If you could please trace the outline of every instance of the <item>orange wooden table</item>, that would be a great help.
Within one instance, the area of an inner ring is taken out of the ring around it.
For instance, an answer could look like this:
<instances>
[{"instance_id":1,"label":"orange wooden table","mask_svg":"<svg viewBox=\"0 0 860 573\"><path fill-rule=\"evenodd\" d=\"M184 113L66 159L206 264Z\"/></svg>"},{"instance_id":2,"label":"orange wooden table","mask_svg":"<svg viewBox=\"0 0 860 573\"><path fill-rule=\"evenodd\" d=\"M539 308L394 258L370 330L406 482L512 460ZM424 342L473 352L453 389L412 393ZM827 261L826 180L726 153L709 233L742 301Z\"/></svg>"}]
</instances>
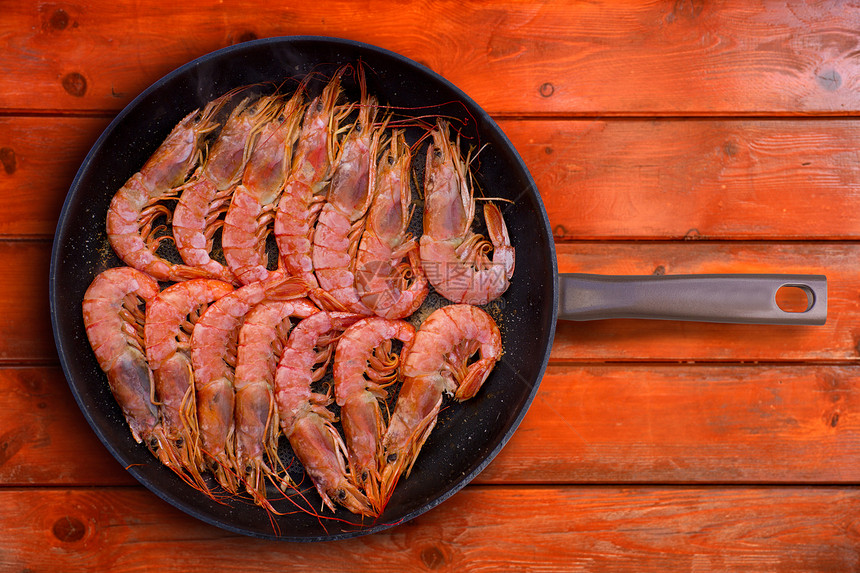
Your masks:
<instances>
[{"instance_id":1,"label":"orange wooden table","mask_svg":"<svg viewBox=\"0 0 860 573\"><path fill-rule=\"evenodd\" d=\"M324 1L291 5L249 0L234 2L0 1L0 488L0 571L140 570L149 564L170 571L233 568L249 571L408 570L670 571L847 571L860 569L860 60L860 8L849 3L757 2L431 2L409 3ZM433 511L381 534L319 545L270 542L238 536L199 522L160 500L130 477L98 441L74 402L61 372L51 333L47 291L50 244L64 196L87 151L113 116L139 92L170 70L212 50L249 39L294 34L330 35L367 42L410 56L453 81L493 115L517 147L536 180L556 233L560 271L626 274L737 272L825 273L829 280L829 320L822 327L767 327L622 320L560 324L549 368L530 411L508 446L472 484Z\"/></svg>"}]
</instances>

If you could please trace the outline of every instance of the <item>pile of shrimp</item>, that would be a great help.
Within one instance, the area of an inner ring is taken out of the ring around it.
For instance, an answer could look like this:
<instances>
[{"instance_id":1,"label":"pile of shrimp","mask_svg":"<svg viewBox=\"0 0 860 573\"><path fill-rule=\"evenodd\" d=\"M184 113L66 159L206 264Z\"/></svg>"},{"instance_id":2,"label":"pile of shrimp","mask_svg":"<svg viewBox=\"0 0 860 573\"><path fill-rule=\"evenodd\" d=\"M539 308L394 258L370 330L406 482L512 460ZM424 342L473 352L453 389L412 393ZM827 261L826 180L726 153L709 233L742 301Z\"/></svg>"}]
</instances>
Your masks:
<instances>
[{"instance_id":1,"label":"pile of shrimp","mask_svg":"<svg viewBox=\"0 0 860 573\"><path fill-rule=\"evenodd\" d=\"M360 101L344 101L341 84L344 67L311 99L301 87L291 94L248 96L236 89L184 117L142 167L113 195L106 221L109 243L126 266L109 268L94 278L83 299L83 316L89 342L135 438L187 483L210 497L245 495L272 512L271 500L298 491L297 470L277 452L283 437L325 506L334 512L337 504L360 516L377 517L384 510L398 481L409 474L447 396L459 402L475 396L502 354L501 334L493 319L479 307L505 293L514 270L514 253L500 209L490 200L482 204L488 238L472 230L476 212L469 156L463 156L447 122L438 117L414 146L427 144L423 184L413 176L413 150L359 77ZM411 322L432 288L451 303L431 312L416 329ZM424 199L422 235L417 239L407 232L414 213L413 184ZM174 243L182 263L158 253L165 242ZM272 234L278 251L270 262Z\"/></svg>"}]
</instances>

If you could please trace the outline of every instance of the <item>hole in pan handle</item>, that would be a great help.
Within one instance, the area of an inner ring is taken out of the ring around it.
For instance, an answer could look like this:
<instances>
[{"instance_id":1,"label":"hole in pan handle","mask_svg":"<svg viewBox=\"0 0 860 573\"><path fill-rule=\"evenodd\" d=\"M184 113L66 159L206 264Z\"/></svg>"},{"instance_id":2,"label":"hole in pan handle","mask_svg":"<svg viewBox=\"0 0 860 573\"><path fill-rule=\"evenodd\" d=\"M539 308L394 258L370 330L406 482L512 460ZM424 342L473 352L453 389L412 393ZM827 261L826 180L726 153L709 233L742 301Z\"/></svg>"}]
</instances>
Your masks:
<instances>
[{"instance_id":1,"label":"hole in pan handle","mask_svg":"<svg viewBox=\"0 0 860 573\"><path fill-rule=\"evenodd\" d=\"M634 318L750 324L825 325L827 312L827 279L824 275L736 274L665 275L624 276L581 274L559 274L559 319L580 321L619 318ZM807 297L806 308L781 309L777 301L777 292L785 286L805 292Z\"/></svg>"}]
</instances>

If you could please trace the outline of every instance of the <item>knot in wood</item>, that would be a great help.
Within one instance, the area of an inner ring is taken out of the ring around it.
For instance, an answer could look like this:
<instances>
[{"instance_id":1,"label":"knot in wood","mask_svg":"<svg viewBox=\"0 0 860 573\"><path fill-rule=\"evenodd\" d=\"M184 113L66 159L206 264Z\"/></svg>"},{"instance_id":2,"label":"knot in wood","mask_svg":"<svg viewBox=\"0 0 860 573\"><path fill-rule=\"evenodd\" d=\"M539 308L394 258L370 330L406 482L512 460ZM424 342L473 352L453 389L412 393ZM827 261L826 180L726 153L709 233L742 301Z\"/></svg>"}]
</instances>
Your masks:
<instances>
[{"instance_id":1,"label":"knot in wood","mask_svg":"<svg viewBox=\"0 0 860 573\"><path fill-rule=\"evenodd\" d=\"M78 541L83 538L86 532L86 526L78 519L74 517L66 516L57 520L52 527L52 531L56 538L64 542L73 542Z\"/></svg>"},{"instance_id":2,"label":"knot in wood","mask_svg":"<svg viewBox=\"0 0 860 573\"><path fill-rule=\"evenodd\" d=\"M59 31L64 30L68 27L69 21L69 17L66 11L60 8L53 12L48 21L50 28Z\"/></svg>"},{"instance_id":3,"label":"knot in wood","mask_svg":"<svg viewBox=\"0 0 860 573\"><path fill-rule=\"evenodd\" d=\"M11 175L16 171L17 165L16 155L13 149L5 147L0 149L0 164L2 164L3 168L6 173Z\"/></svg>"},{"instance_id":4,"label":"knot in wood","mask_svg":"<svg viewBox=\"0 0 860 573\"><path fill-rule=\"evenodd\" d=\"M840 74L833 69L829 69L815 76L818 83L825 91L835 91L842 85L842 79Z\"/></svg>"},{"instance_id":5,"label":"knot in wood","mask_svg":"<svg viewBox=\"0 0 860 573\"><path fill-rule=\"evenodd\" d=\"M63 77L62 81L62 85L66 92L75 97L82 97L86 94L87 84L86 79L80 73L72 72Z\"/></svg>"},{"instance_id":6,"label":"knot in wood","mask_svg":"<svg viewBox=\"0 0 860 573\"><path fill-rule=\"evenodd\" d=\"M444 565L446 561L444 553L436 546L430 546L421 551L421 557L422 561L429 569L435 569Z\"/></svg>"}]
</instances>

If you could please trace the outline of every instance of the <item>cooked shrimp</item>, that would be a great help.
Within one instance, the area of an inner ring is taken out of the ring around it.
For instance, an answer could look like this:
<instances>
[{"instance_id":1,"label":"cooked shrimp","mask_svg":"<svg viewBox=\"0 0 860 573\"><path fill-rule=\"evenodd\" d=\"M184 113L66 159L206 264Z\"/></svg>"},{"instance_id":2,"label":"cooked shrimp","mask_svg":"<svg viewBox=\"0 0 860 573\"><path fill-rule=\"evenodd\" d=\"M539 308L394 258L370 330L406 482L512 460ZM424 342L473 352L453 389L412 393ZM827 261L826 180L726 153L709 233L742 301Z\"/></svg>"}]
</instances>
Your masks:
<instances>
[{"instance_id":1,"label":"cooked shrimp","mask_svg":"<svg viewBox=\"0 0 860 573\"><path fill-rule=\"evenodd\" d=\"M164 201L174 199L178 193L177 187L181 185L200 159L203 137L219 126L214 118L226 100L220 98L208 104L202 111L194 110L177 124L156 151L146 162L139 172L135 173L113 197L108 210L106 222L107 234L112 248L125 263L162 281L181 281L205 276L206 272L186 265L172 263L155 253L163 237L156 237L159 227L153 227L155 221L160 215L170 221L171 213Z\"/></svg>"},{"instance_id":2,"label":"cooked shrimp","mask_svg":"<svg viewBox=\"0 0 860 573\"><path fill-rule=\"evenodd\" d=\"M290 173L277 207L274 229L282 267L292 274L301 277L313 288L319 286L313 272L312 251L313 229L327 192L331 176L331 167L336 158L336 138L340 123L352 108L339 108L336 104L341 92L340 79L343 72L339 72L328 84L320 95L309 104L305 113Z\"/></svg>"},{"instance_id":3,"label":"cooked shrimp","mask_svg":"<svg viewBox=\"0 0 860 573\"><path fill-rule=\"evenodd\" d=\"M364 217L374 196L376 160L382 130L373 127L377 106L375 98L366 96L362 74L360 78L362 89L362 98L358 117L344 138L331 181L325 204L321 209L313 235L312 264L319 286L336 299L343 308L351 312L368 315L374 314L360 300L355 285L353 266L364 223Z\"/></svg>"},{"instance_id":4,"label":"cooked shrimp","mask_svg":"<svg viewBox=\"0 0 860 573\"><path fill-rule=\"evenodd\" d=\"M178 473L183 471L177 454L161 423L159 410L153 402L153 376L146 359L144 340L145 315L142 306L155 298L159 291L158 283L151 277L131 267L109 268L96 276L85 293L82 308L87 336L101 369L106 373L110 390L120 407L136 441L143 442L160 461Z\"/></svg>"},{"instance_id":5,"label":"cooked shrimp","mask_svg":"<svg viewBox=\"0 0 860 573\"><path fill-rule=\"evenodd\" d=\"M404 321L369 316L346 329L337 344L334 362L334 380L336 401L341 408L341 417L352 479L362 489L376 511L381 511L382 505L379 488L380 479L378 464L383 455L382 440L386 428L382 411L387 395L385 388L397 380L399 356L391 351L391 339L397 339L404 344L400 356L406 356L415 335L415 327Z\"/></svg>"},{"instance_id":6,"label":"cooked shrimp","mask_svg":"<svg viewBox=\"0 0 860 573\"><path fill-rule=\"evenodd\" d=\"M226 295L210 305L194 327L191 340L191 353L195 382L198 424L203 454L219 483L233 494L237 488L237 480L234 435L235 431L234 416L235 397L233 383L235 371L238 335L245 316L252 307L265 299L276 300L287 300L304 296L308 290L302 281L281 273L274 273L269 279L242 287Z\"/></svg>"},{"instance_id":7,"label":"cooked shrimp","mask_svg":"<svg viewBox=\"0 0 860 573\"><path fill-rule=\"evenodd\" d=\"M403 383L383 441L382 475L381 486L383 505L390 497L401 474L408 476L421 448L435 425L444 394L453 394L454 400L461 401L474 397L502 354L502 343L499 329L491 317L480 308L469 305L451 305L436 310L421 324L411 348L405 357L402 369ZM475 352L479 357L477 361L469 363Z\"/></svg>"},{"instance_id":8,"label":"cooked shrimp","mask_svg":"<svg viewBox=\"0 0 860 573\"><path fill-rule=\"evenodd\" d=\"M265 505L265 476L275 481L277 473L264 459L264 452L270 463L279 463L277 451L280 428L274 397L274 378L278 363L291 326L291 318L305 318L319 311L308 299L297 299L282 301L263 301L252 309L246 316L240 331L234 381L235 395L236 460L246 489L259 504Z\"/></svg>"},{"instance_id":9,"label":"cooked shrimp","mask_svg":"<svg viewBox=\"0 0 860 573\"><path fill-rule=\"evenodd\" d=\"M303 93L298 90L280 111L277 118L263 126L245 169L241 183L235 189L224 222L222 232L222 246L225 259L230 269L242 284L246 284L264 279L269 276L266 240L272 229L275 209L291 165L292 149L300 130Z\"/></svg>"},{"instance_id":10,"label":"cooked shrimp","mask_svg":"<svg viewBox=\"0 0 860 573\"><path fill-rule=\"evenodd\" d=\"M208 273L209 277L230 282L237 282L232 272L209 254L213 248L214 236L222 224L220 217L227 209L233 192L240 179L256 134L278 111L281 101L271 96L261 98L252 104L248 98L239 103L231 112L216 140L209 155L188 183L183 186L180 198L173 215L173 235L180 255L186 264L202 269Z\"/></svg>"},{"instance_id":11,"label":"cooked shrimp","mask_svg":"<svg viewBox=\"0 0 860 573\"><path fill-rule=\"evenodd\" d=\"M420 240L420 258L427 277L436 290L451 301L459 303L484 304L498 297L507 289L514 270L515 256L501 212L494 204L487 202L484 207L484 214L490 241L470 230L475 214L475 202L470 185L467 162L462 159L459 152L459 136L454 144L449 138L447 122L439 120L437 128L432 133L433 141L427 154L425 177L425 203L423 219L424 233ZM492 260L487 256L492 250Z\"/></svg>"},{"instance_id":12,"label":"cooked shrimp","mask_svg":"<svg viewBox=\"0 0 860 573\"><path fill-rule=\"evenodd\" d=\"M198 445L197 414L191 358L190 335L197 319L209 304L231 292L233 288L231 284L211 279L195 279L174 284L161 291L147 306L144 330L147 360L153 372L157 399L161 406L165 434L177 450L182 464L198 485L205 488L199 469L203 464Z\"/></svg>"},{"instance_id":13,"label":"cooked shrimp","mask_svg":"<svg viewBox=\"0 0 860 573\"><path fill-rule=\"evenodd\" d=\"M326 506L333 510L335 501L354 513L370 516L377 515L367 498L353 483L347 469L346 447L334 424L336 417L327 407L332 401L332 396L312 391L311 384L321 378L331 357L334 341L340 332L359 319L360 315L335 312L321 312L303 320L293 329L280 361L275 378L275 393L282 430L289 440L296 457L300 460Z\"/></svg>"},{"instance_id":14,"label":"cooked shrimp","mask_svg":"<svg viewBox=\"0 0 860 573\"><path fill-rule=\"evenodd\" d=\"M417 241L408 234L407 230L412 214L412 195L410 185L410 167L411 155L402 131L398 130L392 135L390 149L386 151L379 163L375 197L368 213L367 222L358 250L355 266L356 288L362 302L378 316L394 319L407 317L415 312L424 301L429 291L428 282L420 262Z\"/></svg>"}]
</instances>

